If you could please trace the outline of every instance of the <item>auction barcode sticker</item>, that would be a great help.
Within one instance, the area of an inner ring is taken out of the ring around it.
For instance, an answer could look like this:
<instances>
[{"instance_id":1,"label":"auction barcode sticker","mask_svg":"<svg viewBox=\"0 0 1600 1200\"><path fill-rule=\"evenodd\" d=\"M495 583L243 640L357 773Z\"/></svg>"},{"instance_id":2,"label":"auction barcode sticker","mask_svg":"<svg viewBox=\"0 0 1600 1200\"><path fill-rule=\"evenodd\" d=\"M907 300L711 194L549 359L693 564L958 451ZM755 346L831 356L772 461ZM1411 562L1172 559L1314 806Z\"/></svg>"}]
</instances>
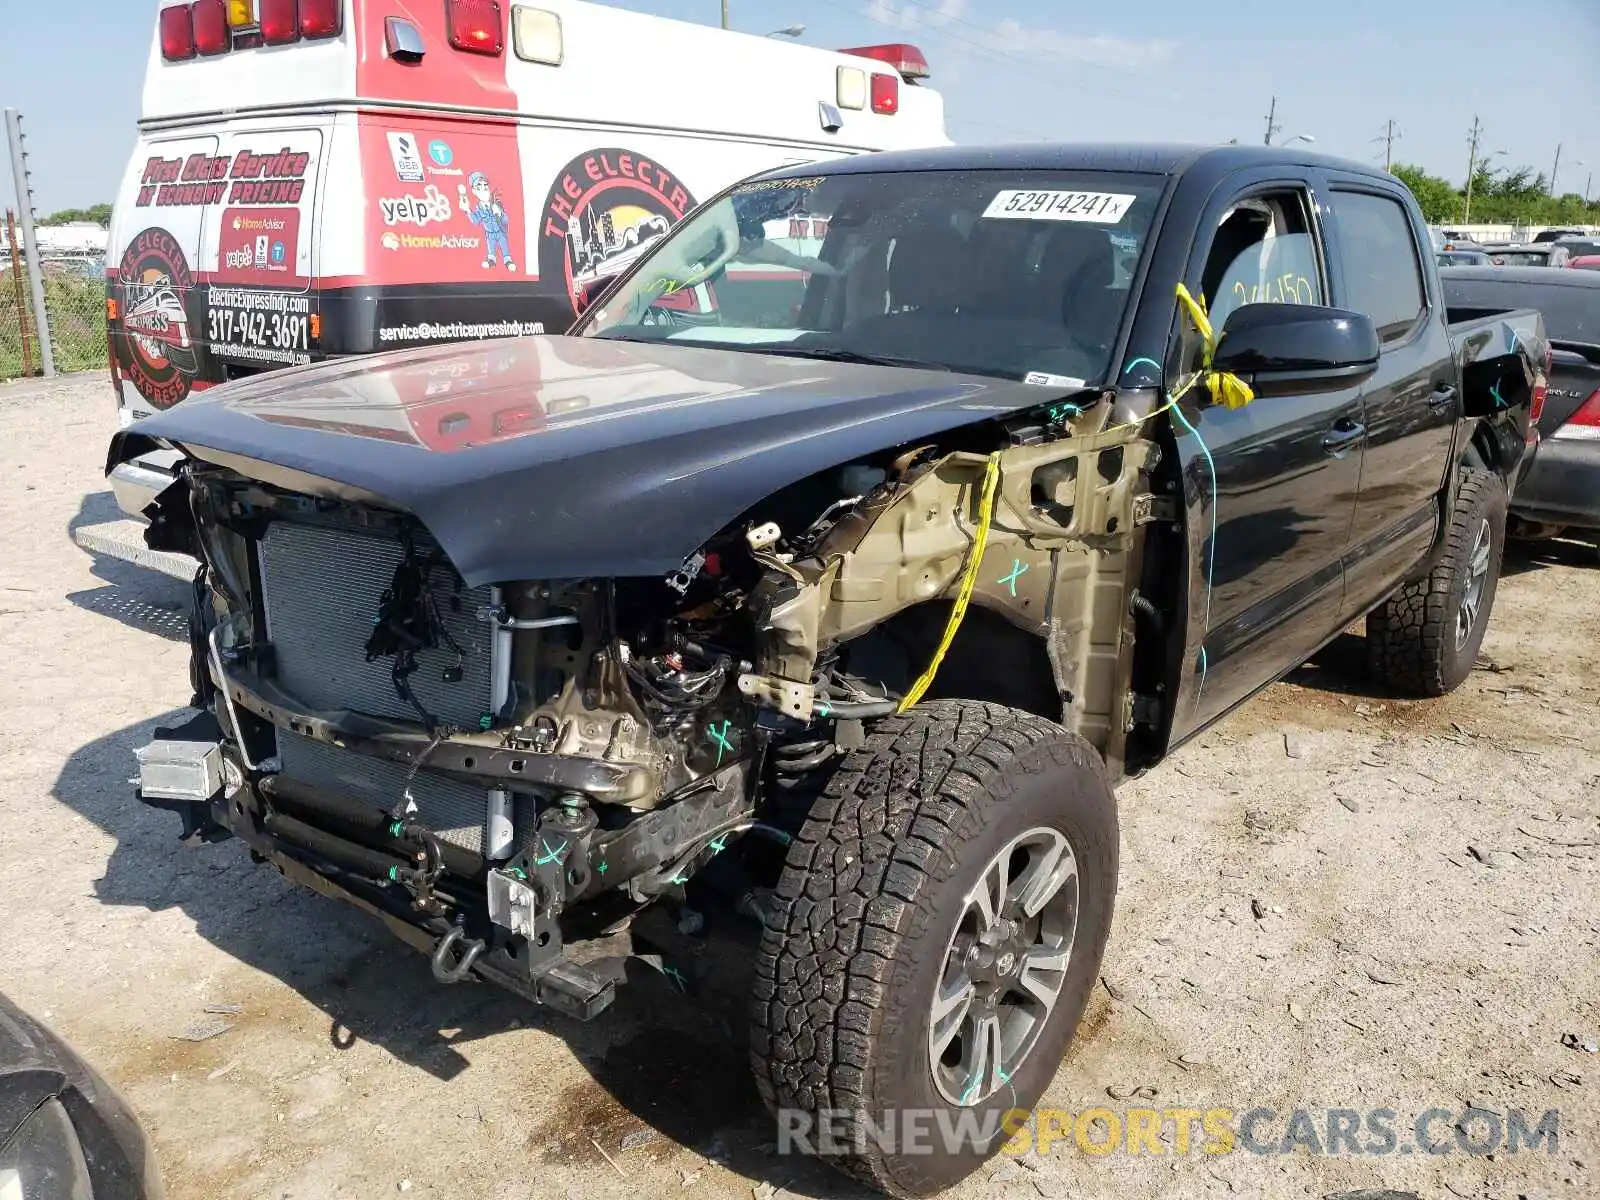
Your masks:
<instances>
[{"instance_id":1,"label":"auction barcode sticker","mask_svg":"<svg viewBox=\"0 0 1600 1200\"><path fill-rule=\"evenodd\" d=\"M998 193L983 214L985 219L1018 219L1072 221L1112 224L1119 223L1135 199L1135 195L1084 191L1009 189Z\"/></svg>"}]
</instances>

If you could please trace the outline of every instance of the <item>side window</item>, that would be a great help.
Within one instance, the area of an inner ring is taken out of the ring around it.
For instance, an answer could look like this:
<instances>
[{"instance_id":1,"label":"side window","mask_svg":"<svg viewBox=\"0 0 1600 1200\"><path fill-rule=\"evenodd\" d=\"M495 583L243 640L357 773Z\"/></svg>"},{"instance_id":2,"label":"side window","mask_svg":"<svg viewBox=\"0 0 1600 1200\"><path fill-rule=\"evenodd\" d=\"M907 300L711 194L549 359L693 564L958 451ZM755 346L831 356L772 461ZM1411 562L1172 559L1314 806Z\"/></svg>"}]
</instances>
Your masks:
<instances>
[{"instance_id":1,"label":"side window","mask_svg":"<svg viewBox=\"0 0 1600 1200\"><path fill-rule=\"evenodd\" d=\"M1384 343L1403 337L1426 309L1423 279L1409 216L1404 206L1393 198L1369 193L1341 191L1335 194L1334 209L1338 224L1339 250L1347 290L1346 307L1369 315Z\"/></svg>"},{"instance_id":2,"label":"side window","mask_svg":"<svg viewBox=\"0 0 1600 1200\"><path fill-rule=\"evenodd\" d=\"M1213 325L1219 329L1234 310L1251 303L1285 303L1319 305L1327 302L1309 211L1308 197L1301 191L1264 193L1236 203L1219 223L1202 276L1202 286Z\"/></svg>"}]
</instances>

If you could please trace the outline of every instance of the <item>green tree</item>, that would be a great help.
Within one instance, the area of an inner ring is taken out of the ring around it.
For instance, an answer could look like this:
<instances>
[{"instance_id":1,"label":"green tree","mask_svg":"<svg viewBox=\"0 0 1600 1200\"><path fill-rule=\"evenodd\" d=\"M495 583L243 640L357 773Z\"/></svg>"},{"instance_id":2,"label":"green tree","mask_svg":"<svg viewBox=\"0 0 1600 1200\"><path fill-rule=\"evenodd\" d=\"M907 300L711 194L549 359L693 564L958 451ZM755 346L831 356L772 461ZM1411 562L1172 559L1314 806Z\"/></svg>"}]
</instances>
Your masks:
<instances>
[{"instance_id":1,"label":"green tree","mask_svg":"<svg viewBox=\"0 0 1600 1200\"><path fill-rule=\"evenodd\" d=\"M113 207L108 202L91 206L85 209L71 208L60 210L43 219L42 225L57 225L78 222L90 222L106 227L109 223Z\"/></svg>"},{"instance_id":2,"label":"green tree","mask_svg":"<svg viewBox=\"0 0 1600 1200\"><path fill-rule=\"evenodd\" d=\"M1431 224L1441 224L1459 220L1463 208L1462 199L1456 188L1445 179L1431 175L1419 167L1406 164L1396 164L1391 172L1406 185L1416 199L1423 212L1425 220Z\"/></svg>"}]
</instances>

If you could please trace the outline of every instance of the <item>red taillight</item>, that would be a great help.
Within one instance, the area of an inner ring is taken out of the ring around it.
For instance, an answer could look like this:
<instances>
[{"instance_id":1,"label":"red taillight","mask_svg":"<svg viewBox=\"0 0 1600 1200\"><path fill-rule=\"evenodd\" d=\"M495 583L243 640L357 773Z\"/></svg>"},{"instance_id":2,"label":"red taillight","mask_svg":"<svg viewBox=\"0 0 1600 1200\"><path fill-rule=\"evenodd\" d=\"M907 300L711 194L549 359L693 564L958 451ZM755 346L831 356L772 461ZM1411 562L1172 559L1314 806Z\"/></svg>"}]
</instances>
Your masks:
<instances>
[{"instance_id":1,"label":"red taillight","mask_svg":"<svg viewBox=\"0 0 1600 1200\"><path fill-rule=\"evenodd\" d=\"M870 88L871 108L874 113L885 115L892 115L898 112L900 97L900 79L896 76L884 74L872 74Z\"/></svg>"},{"instance_id":2,"label":"red taillight","mask_svg":"<svg viewBox=\"0 0 1600 1200\"><path fill-rule=\"evenodd\" d=\"M197 0L191 7L195 51L202 55L215 55L229 51L231 44L231 35L227 20L225 0Z\"/></svg>"},{"instance_id":3,"label":"red taillight","mask_svg":"<svg viewBox=\"0 0 1600 1200\"><path fill-rule=\"evenodd\" d=\"M161 9L159 20L159 35L163 58L169 61L191 59L195 54L195 45L192 15L188 4Z\"/></svg>"},{"instance_id":4,"label":"red taillight","mask_svg":"<svg viewBox=\"0 0 1600 1200\"><path fill-rule=\"evenodd\" d=\"M300 35L309 39L335 37L340 34L342 26L342 0L298 0Z\"/></svg>"},{"instance_id":5,"label":"red taillight","mask_svg":"<svg viewBox=\"0 0 1600 1200\"><path fill-rule=\"evenodd\" d=\"M908 80L926 78L930 75L927 60L918 47L909 44L898 43L842 49L841 53L874 59L887 64L894 68L901 77Z\"/></svg>"},{"instance_id":6,"label":"red taillight","mask_svg":"<svg viewBox=\"0 0 1600 1200\"><path fill-rule=\"evenodd\" d=\"M1597 389L1555 432L1552 437L1558 439L1600 441L1600 389Z\"/></svg>"},{"instance_id":7,"label":"red taillight","mask_svg":"<svg viewBox=\"0 0 1600 1200\"><path fill-rule=\"evenodd\" d=\"M1545 375L1540 375L1532 390L1531 398L1528 436L1530 440L1537 436L1537 427L1543 412L1547 398L1548 390Z\"/></svg>"},{"instance_id":8,"label":"red taillight","mask_svg":"<svg viewBox=\"0 0 1600 1200\"><path fill-rule=\"evenodd\" d=\"M259 0L259 21L261 34L265 43L272 45L292 43L300 38L298 0Z\"/></svg>"},{"instance_id":9,"label":"red taillight","mask_svg":"<svg viewBox=\"0 0 1600 1200\"><path fill-rule=\"evenodd\" d=\"M504 36L501 9L498 0L446 0L448 39L451 45L459 50L498 56L502 53Z\"/></svg>"}]
</instances>

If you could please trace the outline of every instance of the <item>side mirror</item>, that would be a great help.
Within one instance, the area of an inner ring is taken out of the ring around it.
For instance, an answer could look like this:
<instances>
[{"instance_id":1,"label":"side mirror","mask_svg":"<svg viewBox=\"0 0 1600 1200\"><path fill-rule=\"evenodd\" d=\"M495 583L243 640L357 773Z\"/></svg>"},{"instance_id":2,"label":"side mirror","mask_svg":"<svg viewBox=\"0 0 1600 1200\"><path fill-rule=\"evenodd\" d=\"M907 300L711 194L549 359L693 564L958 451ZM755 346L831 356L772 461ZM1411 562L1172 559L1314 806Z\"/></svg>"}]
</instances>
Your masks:
<instances>
[{"instance_id":1,"label":"side mirror","mask_svg":"<svg viewBox=\"0 0 1600 1200\"><path fill-rule=\"evenodd\" d=\"M1376 328L1365 314L1322 306L1264 303L1241 306L1227 318L1213 360L1214 369L1245 377L1259 396L1327 391L1353 384L1375 371L1381 351Z\"/></svg>"}]
</instances>

